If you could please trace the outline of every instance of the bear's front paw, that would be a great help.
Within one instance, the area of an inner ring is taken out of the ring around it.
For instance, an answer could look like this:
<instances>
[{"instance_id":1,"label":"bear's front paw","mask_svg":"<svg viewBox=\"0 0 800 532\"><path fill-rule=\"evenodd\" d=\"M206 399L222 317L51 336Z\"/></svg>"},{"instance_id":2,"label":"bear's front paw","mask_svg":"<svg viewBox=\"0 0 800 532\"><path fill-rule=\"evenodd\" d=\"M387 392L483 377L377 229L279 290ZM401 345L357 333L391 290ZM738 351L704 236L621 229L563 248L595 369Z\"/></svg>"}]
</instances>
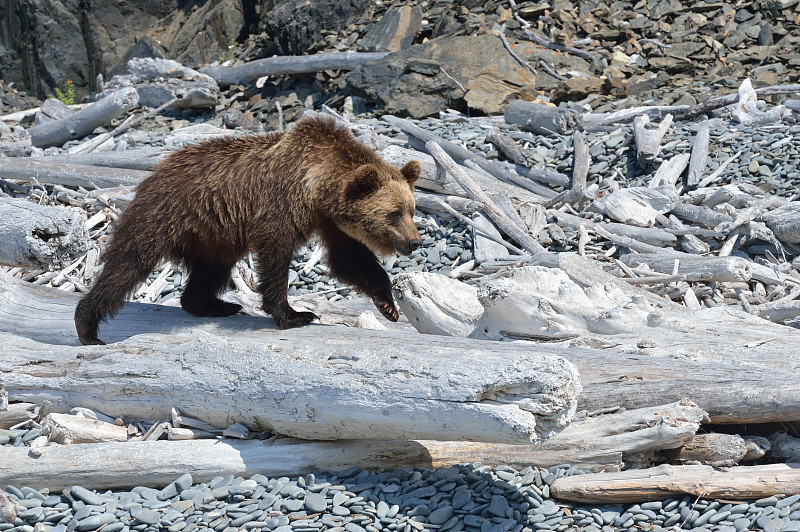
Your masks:
<instances>
[{"instance_id":1,"label":"bear's front paw","mask_svg":"<svg viewBox=\"0 0 800 532\"><path fill-rule=\"evenodd\" d=\"M372 298L373 302L378 309L384 317L390 321L394 322L398 321L399 313L393 301L384 299L380 297L374 296Z\"/></svg>"}]
</instances>

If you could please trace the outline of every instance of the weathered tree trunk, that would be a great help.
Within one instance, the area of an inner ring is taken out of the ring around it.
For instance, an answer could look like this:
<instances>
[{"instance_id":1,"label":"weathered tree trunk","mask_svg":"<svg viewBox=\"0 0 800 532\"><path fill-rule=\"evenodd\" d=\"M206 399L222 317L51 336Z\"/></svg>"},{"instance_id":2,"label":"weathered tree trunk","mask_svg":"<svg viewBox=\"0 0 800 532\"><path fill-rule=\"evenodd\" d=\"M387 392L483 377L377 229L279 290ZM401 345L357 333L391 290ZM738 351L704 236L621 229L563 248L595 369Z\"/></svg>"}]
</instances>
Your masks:
<instances>
[{"instance_id":1,"label":"weathered tree trunk","mask_svg":"<svg viewBox=\"0 0 800 532\"><path fill-rule=\"evenodd\" d=\"M549 135L569 135L581 127L581 121L580 114L575 111L522 100L515 100L508 104L504 113L505 121L510 124L517 124L522 125L524 129L538 134Z\"/></svg>"},{"instance_id":2,"label":"weathered tree trunk","mask_svg":"<svg viewBox=\"0 0 800 532\"><path fill-rule=\"evenodd\" d=\"M84 217L76 211L62 206L43 206L24 199L0 198L0 263L13 266L21 266L44 270L57 270L65 267L89 249L89 238Z\"/></svg>"},{"instance_id":3,"label":"weathered tree trunk","mask_svg":"<svg viewBox=\"0 0 800 532\"><path fill-rule=\"evenodd\" d=\"M150 175L150 171L73 164L57 161L51 161L47 158L6 158L0 166L0 178L9 179L25 180L35 177L40 184L58 184L68 186L80 186L92 189L94 184L100 188L107 188L122 185L131 186L137 184Z\"/></svg>"},{"instance_id":4,"label":"weathered tree trunk","mask_svg":"<svg viewBox=\"0 0 800 532\"><path fill-rule=\"evenodd\" d=\"M152 171L163 158L173 150L163 147L146 147L117 151L95 152L91 153L61 154L41 157L34 160L39 163L57 163L61 165L75 165L108 167L118 169Z\"/></svg>"},{"instance_id":5,"label":"weathered tree trunk","mask_svg":"<svg viewBox=\"0 0 800 532\"><path fill-rule=\"evenodd\" d=\"M10 334L1 334L8 371L2 374L11 401L52 401L54 411L66 411L77 405L98 409L109 415L155 420L169 418L173 406L188 416L222 427L237 421L257 430L269 429L284 435L314 439L364 439L411 438L527 443L542 440L563 429L575 410L581 383L573 365L556 356L533 354L527 349L497 351L491 344L455 345L437 341L437 357L430 357L430 337L314 325L291 331L276 330L269 319L237 316L224 320L198 320L175 308L128 304L125 309L160 310L146 320L168 326L138 332L162 332L168 335L141 335L120 345L73 347L38 342ZM17 332L38 327L24 318L20 324L9 323L18 311L44 318L48 325L47 338L55 343L75 342L72 314L77 297L58 300L58 290L32 289L0 275L3 329ZM100 327L100 335L112 343L131 335L124 309L118 319ZM202 332L203 324L221 333ZM61 367L57 374L41 368Z\"/></svg>"},{"instance_id":6,"label":"weathered tree trunk","mask_svg":"<svg viewBox=\"0 0 800 532\"><path fill-rule=\"evenodd\" d=\"M65 118L44 123L32 127L28 130L33 145L42 148L53 146L60 146L70 140L80 139L91 133L98 127L106 124L119 115L135 107L138 103L138 94L134 88L129 87L120 90L85 108L72 114Z\"/></svg>"},{"instance_id":7,"label":"weathered tree trunk","mask_svg":"<svg viewBox=\"0 0 800 532\"><path fill-rule=\"evenodd\" d=\"M139 339L154 347L161 338L173 343L178 335L212 346L217 338L231 337L278 347L303 343L302 353L316 345L326 345L325 352L336 349L344 356L352 345L375 346L382 360L395 348L405 353L420 353L431 359L430 352L473 354L484 367L489 353L501 352L509 358L557 353L570 359L581 373L583 389L578 406L589 411L620 407L631 409L661 405L688 398L707 412L713 423L756 423L800 420L800 384L796 377L800 361L797 348L800 332L775 325L730 308L709 309L699 314L617 279L598 268L587 268L588 261L573 255L555 257L545 257L586 286L599 285L604 291L614 286L642 299L662 306L652 312L653 325L664 324L663 328L650 327L625 334L587 336L560 343L499 343L449 337L434 337L408 333L312 326L290 331L275 331L270 320L240 315L222 319L198 319L174 307L128 303L114 319L100 325L100 336L114 343L148 332L170 336L140 336L116 347L136 352ZM22 331L41 344L27 343L26 356L38 360L50 349L53 357L61 348L45 344L78 344L72 319L78 297L55 290L31 286L0 275L0 331L17 334ZM124 396L118 412L129 414L126 408L136 409L140 398ZM72 353L100 353L93 347L83 347ZM106 404L99 402L86 405L102 411ZM185 413L191 417L194 410L206 412L202 404ZM23 400L10 385L9 392L15 400ZM27 366L29 372L47 365ZM26 397L40 399L31 389ZM221 420L232 420L218 411ZM7 353L21 352L9 346ZM188 394L179 399L191 403Z\"/></svg>"},{"instance_id":8,"label":"weathered tree trunk","mask_svg":"<svg viewBox=\"0 0 800 532\"><path fill-rule=\"evenodd\" d=\"M710 128L702 125L696 133L691 153L687 178L687 185L691 187L697 186L705 171L709 147Z\"/></svg>"},{"instance_id":9,"label":"weathered tree trunk","mask_svg":"<svg viewBox=\"0 0 800 532\"><path fill-rule=\"evenodd\" d=\"M629 503L663 499L686 494L707 499L745 500L762 498L774 495L791 495L796 493L800 484L800 469L789 464L773 464L756 466L740 466L723 469L716 469L707 465L679 466L663 465L655 468L563 477L555 480L551 486L551 494L556 498L585 503Z\"/></svg>"},{"instance_id":10,"label":"weathered tree trunk","mask_svg":"<svg viewBox=\"0 0 800 532\"><path fill-rule=\"evenodd\" d=\"M269 441L224 439L117 443L112 442L87 445L47 446L38 460L28 457L28 448L10 448L5 450L0 465L0 476L4 483L54 491L75 485L89 485L96 489L123 488L139 485L163 487L185 472L190 470L195 482L206 482L218 475L251 476L258 474L276 477L304 474L320 470L338 471L357 465L369 469L394 469L400 467L446 467L459 463L479 461L493 465L507 465L521 469L532 464L552 462L537 460L541 454L533 446L425 441L340 441L316 442L288 439ZM601 469L605 463L614 463L614 457L604 457L598 461Z\"/></svg>"},{"instance_id":11,"label":"weathered tree trunk","mask_svg":"<svg viewBox=\"0 0 800 532\"><path fill-rule=\"evenodd\" d=\"M543 445L513 445L463 442L411 441L346 441L312 442L282 438L274 442L223 440L209 440L111 443L46 447L40 459L29 458L26 449L11 449L7 461L0 464L0 478L11 484L28 486L56 490L77 484L89 483L95 489L127 487L132 478L138 484L160 487L169 483L182 471L191 470L195 481L202 482L216 475L230 474L248 476L258 473L272 476L299 475L321 469L336 471L357 465L370 469L408 467L444 467L459 463L479 461L485 465L507 465L519 468L528 466L549 467L567 462L590 471L619 471L623 454L674 448L691 439L705 413L687 402L665 406L615 414L577 421Z\"/></svg>"},{"instance_id":12,"label":"weathered tree trunk","mask_svg":"<svg viewBox=\"0 0 800 532\"><path fill-rule=\"evenodd\" d=\"M633 121L633 127L636 149L636 155L637 159L640 163L647 164L652 163L657 156L660 150L660 145L667 131L672 123L672 114L667 114L658 126L654 129L649 129L646 127L650 122L649 116L643 115L637 116Z\"/></svg>"},{"instance_id":13,"label":"weathered tree trunk","mask_svg":"<svg viewBox=\"0 0 800 532\"><path fill-rule=\"evenodd\" d=\"M225 87L235 84L252 84L260 77L319 72L325 70L352 70L369 61L382 59L390 52L349 52L333 52L304 56L277 56L251 61L242 65L227 67L221 66L200 68L200 71L212 77L220 86Z\"/></svg>"}]
</instances>

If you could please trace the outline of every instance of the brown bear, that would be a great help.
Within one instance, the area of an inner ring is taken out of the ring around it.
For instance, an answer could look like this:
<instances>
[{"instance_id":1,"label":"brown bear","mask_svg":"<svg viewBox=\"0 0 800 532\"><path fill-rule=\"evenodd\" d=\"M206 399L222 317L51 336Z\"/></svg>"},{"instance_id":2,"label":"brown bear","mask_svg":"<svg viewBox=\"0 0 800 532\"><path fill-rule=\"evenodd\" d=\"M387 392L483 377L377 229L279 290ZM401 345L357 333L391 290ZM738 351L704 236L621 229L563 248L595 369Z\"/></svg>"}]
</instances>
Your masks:
<instances>
[{"instance_id":1,"label":"brown bear","mask_svg":"<svg viewBox=\"0 0 800 532\"><path fill-rule=\"evenodd\" d=\"M332 275L370 297L387 320L396 321L399 314L392 298L390 279L375 256L399 252L407 255L421 246L421 238L412 219L415 207L412 189L422 170L418 161L410 161L400 169L391 166L357 140L346 126L338 124L333 117L317 115L303 118L285 133L214 139L171 153L137 189L136 195L118 223L104 255L105 267L91 291L79 302L75 314L76 329L82 344L104 344L97 337L99 322L119 311L125 299L165 257L185 263L190 277L181 298L182 309L196 316L216 317L236 314L241 306L219 300L218 295L229 285L232 266L251 249L258 254L259 289L265 311L270 313L281 328L299 327L318 317L313 312L296 312L287 302L288 272L294 251L316 233L325 244Z\"/></svg>"}]
</instances>

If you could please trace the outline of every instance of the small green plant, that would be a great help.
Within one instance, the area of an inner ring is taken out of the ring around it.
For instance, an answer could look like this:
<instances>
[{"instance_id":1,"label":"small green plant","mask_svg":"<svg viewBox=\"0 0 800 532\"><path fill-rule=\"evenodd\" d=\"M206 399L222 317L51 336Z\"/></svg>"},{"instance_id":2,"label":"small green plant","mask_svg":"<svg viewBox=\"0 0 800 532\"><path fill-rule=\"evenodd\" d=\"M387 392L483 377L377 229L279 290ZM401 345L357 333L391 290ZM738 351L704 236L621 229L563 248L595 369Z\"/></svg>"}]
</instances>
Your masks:
<instances>
[{"instance_id":1,"label":"small green plant","mask_svg":"<svg viewBox=\"0 0 800 532\"><path fill-rule=\"evenodd\" d=\"M239 44L236 40L235 38L231 38L231 39L228 45L228 50L233 50L239 46Z\"/></svg>"},{"instance_id":2,"label":"small green plant","mask_svg":"<svg viewBox=\"0 0 800 532\"><path fill-rule=\"evenodd\" d=\"M65 82L65 88L63 92L57 87L54 88L56 98L65 104L70 105L74 104L75 91L73 81L68 78Z\"/></svg>"}]
</instances>

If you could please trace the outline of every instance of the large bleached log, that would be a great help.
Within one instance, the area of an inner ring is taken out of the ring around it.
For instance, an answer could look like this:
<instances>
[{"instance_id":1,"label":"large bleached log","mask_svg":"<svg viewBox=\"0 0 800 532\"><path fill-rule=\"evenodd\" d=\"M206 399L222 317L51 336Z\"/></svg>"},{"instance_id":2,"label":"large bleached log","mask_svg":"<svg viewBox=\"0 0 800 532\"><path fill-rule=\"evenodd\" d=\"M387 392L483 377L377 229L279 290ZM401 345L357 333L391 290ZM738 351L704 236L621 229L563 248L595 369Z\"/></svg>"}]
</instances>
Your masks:
<instances>
[{"instance_id":1,"label":"large bleached log","mask_svg":"<svg viewBox=\"0 0 800 532\"><path fill-rule=\"evenodd\" d=\"M212 77L220 86L225 87L235 84L250 84L262 77L319 72L325 70L353 70L365 63L385 57L390 52L333 52L304 56L276 56L252 61L236 66L213 66L201 68L200 71Z\"/></svg>"},{"instance_id":2,"label":"large bleached log","mask_svg":"<svg viewBox=\"0 0 800 532\"><path fill-rule=\"evenodd\" d=\"M38 158L34 161L41 163L58 163L62 165L74 165L107 167L121 169L152 171L161 160L172 151L169 147L144 147L126 150L86 153L66 153Z\"/></svg>"},{"instance_id":3,"label":"large bleached log","mask_svg":"<svg viewBox=\"0 0 800 532\"><path fill-rule=\"evenodd\" d=\"M10 427L26 421L35 418L39 409L38 405L31 403L11 403L6 410L0 409L0 429L7 429Z\"/></svg>"},{"instance_id":4,"label":"large bleached log","mask_svg":"<svg viewBox=\"0 0 800 532\"><path fill-rule=\"evenodd\" d=\"M436 468L477 461L487 465L507 465L521 469L530 465L550 466L559 464L555 453L538 451L535 446L527 446L462 442L410 441L360 441L354 440L315 442L285 438L271 441L223 439L214 440L155 441L120 443L114 442L83 445L47 446L37 460L28 456L28 448L4 448L0 462L0 476L5 484L57 491L75 485L90 486L95 489L116 489L142 485L161 488L189 470L195 482L207 482L217 475L230 475L248 477L258 474L274 477L301 475L321 470L340 471L357 465L372 470L418 467ZM619 457L608 456L596 459L597 468L587 461L581 465L588 470L614 466Z\"/></svg>"},{"instance_id":5,"label":"large bleached log","mask_svg":"<svg viewBox=\"0 0 800 532\"><path fill-rule=\"evenodd\" d=\"M688 397L708 412L713 423L762 422L779 419L800 419L800 385L790 376L800 368L800 359L795 348L800 332L767 322L730 307L689 311L630 285L624 290L625 281L604 280L602 275L581 267L577 258L558 257L560 269L521 268L504 278L487 281L477 288L451 284L437 291L436 275L397 276L395 297L412 324L424 333L437 328L457 332L459 321L470 326L468 335L473 338L489 338L565 340L547 345L560 350L580 369L584 385L581 406L589 410L619 406L641 408ZM476 310L459 315L448 302L458 298L471 302L477 299L485 311L479 318ZM585 346L613 348L613 352L578 349ZM418 313L418 309L438 307L438 312ZM447 294L438 300L418 301L439 294ZM621 353L641 353L642 359Z\"/></svg>"},{"instance_id":6,"label":"large bleached log","mask_svg":"<svg viewBox=\"0 0 800 532\"><path fill-rule=\"evenodd\" d=\"M700 409L686 402L578 420L543 445L515 445L467 442L411 441L347 441L311 442L292 439L280 439L273 442L224 440L155 441L47 447L39 459L30 458L25 449L8 449L7 460L0 463L0 478L13 485L22 485L57 490L74 485L90 485L96 489L129 487L132 478L138 484L162 488L185 470L191 470L195 482L204 482L217 475L251 476L258 473L271 476L300 475L322 469L336 471L357 465L369 469L392 469L400 467L445 467L460 463L477 461L490 466L508 465L520 469L531 465L546 468L566 462L589 471L618 471L622 466L621 457L628 454L675 448L691 439L704 415Z\"/></svg>"},{"instance_id":7,"label":"large bleached log","mask_svg":"<svg viewBox=\"0 0 800 532\"><path fill-rule=\"evenodd\" d=\"M794 201L769 212L763 215L762 220L767 226L774 233L776 238L782 242L791 243L800 243L800 202Z\"/></svg>"},{"instance_id":8,"label":"large bleached log","mask_svg":"<svg viewBox=\"0 0 800 532\"><path fill-rule=\"evenodd\" d=\"M50 271L64 268L89 249L89 238L84 217L78 211L64 207L39 205L28 200L11 198L0 198L0 263L13 266L21 266Z\"/></svg>"},{"instance_id":9,"label":"large bleached log","mask_svg":"<svg viewBox=\"0 0 800 532\"><path fill-rule=\"evenodd\" d=\"M138 94L134 88L128 87L109 95L95 103L62 119L46 122L32 127L28 130L33 145L42 148L53 146L60 146L70 140L80 139L91 133L98 127L106 124L121 114L135 107L138 103Z\"/></svg>"},{"instance_id":10,"label":"large bleached log","mask_svg":"<svg viewBox=\"0 0 800 532\"><path fill-rule=\"evenodd\" d=\"M516 100L509 103L506 108L504 114L505 121L510 124L517 124L522 125L524 129L538 134L549 135L568 135L581 128L581 116L576 111L522 100Z\"/></svg>"},{"instance_id":11,"label":"large bleached log","mask_svg":"<svg viewBox=\"0 0 800 532\"><path fill-rule=\"evenodd\" d=\"M29 180L34 177L40 184L56 184L68 186L81 186L87 188L94 188L93 184L101 188L107 188L122 185L131 186L137 184L150 175L149 171L86 165L57 161L51 161L47 158L6 158L0 166L0 178L20 180Z\"/></svg>"},{"instance_id":12,"label":"large bleached log","mask_svg":"<svg viewBox=\"0 0 800 532\"><path fill-rule=\"evenodd\" d=\"M776 464L753 466L742 466L720 469L705 465L683 466L673 466L665 464L655 468L562 477L554 481L551 487L551 494L556 498L585 503L629 503L663 499L686 494L707 499L718 499L737 500L757 499L774 495L791 495L796 493L800 482L800 468L789 464Z\"/></svg>"},{"instance_id":13,"label":"large bleached log","mask_svg":"<svg viewBox=\"0 0 800 532\"><path fill-rule=\"evenodd\" d=\"M800 362L796 347L800 340L799 331L773 324L728 307L694 313L679 305L621 281L576 255L543 256L585 288L595 286L597 291L613 287L638 299L652 302L651 327L613 335L579 336L571 340L547 344L478 342L473 339L313 326L281 333L277 337L335 348L339 338L345 335L350 343L369 345L403 344L403 351L424 353L431 359L430 352L504 353L507 357L557 353L569 359L579 370L584 384L578 407L590 411L619 407L631 409L661 405L688 398L708 413L713 423L756 423L800 420L800 384L796 377ZM128 303L113 320L100 325L100 334L106 341L117 342L145 333L162 333L158 338L169 339L182 332L197 338L252 338L267 345L276 333L267 319L238 315L222 319L197 319L174 307ZM0 331L25 334L41 343L78 345L73 323L74 307L79 297L0 276ZM135 407L138 397L122 396L119 411L125 413L129 402ZM107 404L98 404L96 410L107 411ZM485 364L487 354L478 356Z\"/></svg>"},{"instance_id":14,"label":"large bleached log","mask_svg":"<svg viewBox=\"0 0 800 532\"><path fill-rule=\"evenodd\" d=\"M753 263L741 257L729 256L724 257L710 256L699 256L687 254L657 253L637 253L624 255L621 259L627 266L635 266L645 264L655 271L665 273L673 273L676 261L678 262L677 274L685 274L695 279L704 278L718 282L749 282L752 276Z\"/></svg>"}]
</instances>

